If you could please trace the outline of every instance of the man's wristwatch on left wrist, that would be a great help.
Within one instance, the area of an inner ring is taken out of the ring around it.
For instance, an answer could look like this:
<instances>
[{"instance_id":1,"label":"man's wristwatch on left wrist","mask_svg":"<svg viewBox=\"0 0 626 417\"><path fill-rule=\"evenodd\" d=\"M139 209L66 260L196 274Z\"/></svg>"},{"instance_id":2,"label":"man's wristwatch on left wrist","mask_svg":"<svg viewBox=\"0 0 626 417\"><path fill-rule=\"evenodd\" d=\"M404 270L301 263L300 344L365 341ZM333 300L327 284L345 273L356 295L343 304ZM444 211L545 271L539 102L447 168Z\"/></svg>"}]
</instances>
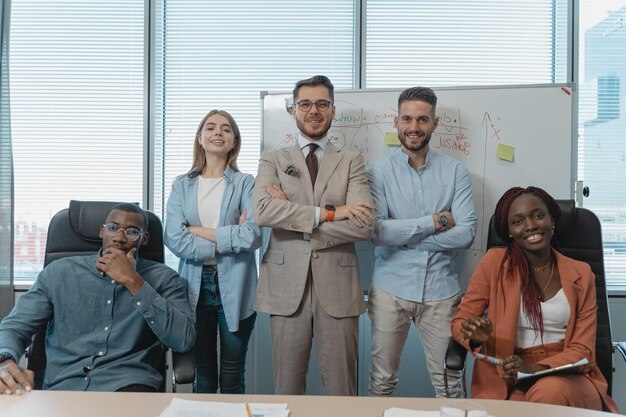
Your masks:
<instances>
[{"instance_id":1,"label":"man's wristwatch on left wrist","mask_svg":"<svg viewBox=\"0 0 626 417\"><path fill-rule=\"evenodd\" d=\"M440 213L437 214L439 222L442 227L441 231L442 230L445 230L447 227L448 223L448 219L444 214Z\"/></svg>"},{"instance_id":2,"label":"man's wristwatch on left wrist","mask_svg":"<svg viewBox=\"0 0 626 417\"><path fill-rule=\"evenodd\" d=\"M326 214L326 222L332 222L334 218L334 213L335 215L336 208L334 205L330 204L326 204L325 206Z\"/></svg>"},{"instance_id":3,"label":"man's wristwatch on left wrist","mask_svg":"<svg viewBox=\"0 0 626 417\"><path fill-rule=\"evenodd\" d=\"M0 363L4 362L8 360L13 360L11 361L17 362L14 357L10 354L5 352L1 352L3 353L0 353Z\"/></svg>"}]
</instances>

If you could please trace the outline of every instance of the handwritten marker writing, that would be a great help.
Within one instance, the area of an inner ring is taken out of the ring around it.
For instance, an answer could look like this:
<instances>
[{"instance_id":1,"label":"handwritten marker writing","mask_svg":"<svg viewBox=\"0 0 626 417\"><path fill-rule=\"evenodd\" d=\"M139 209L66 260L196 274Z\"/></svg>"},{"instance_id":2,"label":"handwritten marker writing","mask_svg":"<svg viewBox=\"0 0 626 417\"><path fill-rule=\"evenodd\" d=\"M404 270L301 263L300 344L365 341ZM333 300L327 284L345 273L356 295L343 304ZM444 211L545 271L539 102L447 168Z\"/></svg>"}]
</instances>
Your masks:
<instances>
[{"instance_id":1,"label":"handwritten marker writing","mask_svg":"<svg viewBox=\"0 0 626 417\"><path fill-rule=\"evenodd\" d=\"M473 356L478 359L487 361L488 362L492 364L498 365L502 365L503 364L503 360L492 356L481 354L483 353L473 353Z\"/></svg>"},{"instance_id":2,"label":"handwritten marker writing","mask_svg":"<svg viewBox=\"0 0 626 417\"><path fill-rule=\"evenodd\" d=\"M561 87L562 91L566 93L568 96L571 95L571 92L566 88L565 87Z\"/></svg>"}]
</instances>

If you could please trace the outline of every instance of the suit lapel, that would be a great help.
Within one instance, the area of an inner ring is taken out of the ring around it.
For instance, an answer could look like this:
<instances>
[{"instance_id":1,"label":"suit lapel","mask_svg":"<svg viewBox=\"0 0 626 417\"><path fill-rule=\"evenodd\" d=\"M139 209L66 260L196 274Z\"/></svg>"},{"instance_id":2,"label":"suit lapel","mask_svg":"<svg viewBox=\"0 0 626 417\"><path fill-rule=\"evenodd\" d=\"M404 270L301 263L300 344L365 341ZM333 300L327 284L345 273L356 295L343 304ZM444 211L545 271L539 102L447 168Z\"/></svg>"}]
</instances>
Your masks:
<instances>
[{"instance_id":1,"label":"suit lapel","mask_svg":"<svg viewBox=\"0 0 626 417\"><path fill-rule=\"evenodd\" d=\"M577 281L579 280L580 276L576 270L568 260L564 256L553 250L561 280L561 285L570 307L570 319L566 330L565 341L567 346L571 340L573 331L575 326L571 326L570 324L576 317L576 308L578 303L577 296L578 293L581 289Z\"/></svg>"},{"instance_id":2,"label":"suit lapel","mask_svg":"<svg viewBox=\"0 0 626 417\"><path fill-rule=\"evenodd\" d=\"M498 304L496 308L496 314L497 320L494 321L495 347L496 352L503 357L513 354L517 337L517 329L521 304L521 279L517 272L512 283L503 273L497 283L499 295L496 299L498 300ZM502 267L504 272L508 267L508 260ZM498 372L502 375L502 370L498 368Z\"/></svg>"},{"instance_id":3,"label":"suit lapel","mask_svg":"<svg viewBox=\"0 0 626 417\"><path fill-rule=\"evenodd\" d=\"M300 173L299 177L302 187L306 194L309 204L314 205L313 188L307 165L302 152L297 142L294 146L283 149L286 158L290 164L297 168Z\"/></svg>"},{"instance_id":4,"label":"suit lapel","mask_svg":"<svg viewBox=\"0 0 626 417\"><path fill-rule=\"evenodd\" d=\"M320 201L323 194L327 186L339 163L343 157L343 153L331 143L328 141L323 154L314 190L314 200L317 205Z\"/></svg>"}]
</instances>

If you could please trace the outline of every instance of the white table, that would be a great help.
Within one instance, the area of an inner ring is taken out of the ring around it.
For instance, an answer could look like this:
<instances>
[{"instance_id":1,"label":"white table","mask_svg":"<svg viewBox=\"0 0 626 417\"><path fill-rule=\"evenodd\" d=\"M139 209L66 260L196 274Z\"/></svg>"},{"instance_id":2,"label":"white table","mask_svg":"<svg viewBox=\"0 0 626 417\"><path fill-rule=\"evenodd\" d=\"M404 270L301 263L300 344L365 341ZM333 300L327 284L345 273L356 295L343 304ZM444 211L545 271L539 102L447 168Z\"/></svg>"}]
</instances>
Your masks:
<instances>
[{"instance_id":1,"label":"white table","mask_svg":"<svg viewBox=\"0 0 626 417\"><path fill-rule=\"evenodd\" d=\"M291 412L289 417L328 417L332 416L351 417L381 417L385 409L395 407L423 410L438 410L442 402L449 401L445 399L423 398L380 398L358 397L303 396L191 394L151 393L94 393L51 391L36 391L20 396L12 396L0 395L0 417L157 417L167 406L174 397L193 400L232 402L250 402L287 403ZM490 400L473 400L483 405L493 417L607 417L615 414L566 407L510 401Z\"/></svg>"}]
</instances>

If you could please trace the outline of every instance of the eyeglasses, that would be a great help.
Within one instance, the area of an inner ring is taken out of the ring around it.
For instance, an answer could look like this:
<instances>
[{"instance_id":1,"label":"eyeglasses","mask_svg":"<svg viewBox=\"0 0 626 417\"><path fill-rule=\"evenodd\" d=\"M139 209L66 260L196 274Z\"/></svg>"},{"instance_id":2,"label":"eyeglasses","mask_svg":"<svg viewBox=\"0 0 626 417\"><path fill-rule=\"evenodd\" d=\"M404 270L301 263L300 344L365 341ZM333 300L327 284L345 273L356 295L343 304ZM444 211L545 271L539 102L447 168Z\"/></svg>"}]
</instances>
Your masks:
<instances>
[{"instance_id":1,"label":"eyeglasses","mask_svg":"<svg viewBox=\"0 0 626 417\"><path fill-rule=\"evenodd\" d=\"M308 100L302 100L296 103L296 104L301 111L307 112L311 110L314 104L317 108L317 109L321 111L325 111L329 109L333 102L328 100L319 100L315 102Z\"/></svg>"},{"instance_id":2,"label":"eyeglasses","mask_svg":"<svg viewBox=\"0 0 626 417\"><path fill-rule=\"evenodd\" d=\"M126 238L131 241L135 241L139 239L143 233L138 229L134 227L130 227L125 229L124 228L120 228L117 224L113 223L109 223L102 225L105 233L110 237L115 237L120 231L124 231Z\"/></svg>"}]
</instances>

